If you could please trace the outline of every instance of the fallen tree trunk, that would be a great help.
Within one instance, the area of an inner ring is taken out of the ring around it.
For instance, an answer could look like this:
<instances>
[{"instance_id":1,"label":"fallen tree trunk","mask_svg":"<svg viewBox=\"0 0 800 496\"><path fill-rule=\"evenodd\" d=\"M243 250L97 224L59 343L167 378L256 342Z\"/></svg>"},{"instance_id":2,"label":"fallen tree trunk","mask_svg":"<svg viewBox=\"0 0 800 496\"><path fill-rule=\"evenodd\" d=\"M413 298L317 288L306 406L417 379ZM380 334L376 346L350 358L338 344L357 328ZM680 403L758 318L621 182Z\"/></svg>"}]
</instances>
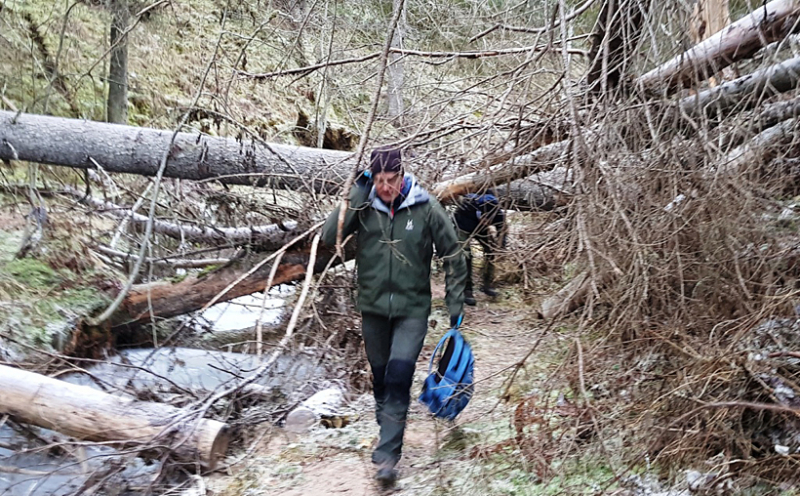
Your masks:
<instances>
[{"instance_id":1,"label":"fallen tree trunk","mask_svg":"<svg viewBox=\"0 0 800 496\"><path fill-rule=\"evenodd\" d=\"M250 185L331 194L338 193L355 164L353 153L332 150L266 143L260 140L211 137L193 133L178 133L164 172L165 177L194 180L217 180L226 184ZM108 172L125 173L153 176L157 173L163 154L168 150L172 131L126 126L82 120L0 111L0 160L19 160L84 169L102 168ZM555 166L554 159L547 163L531 163L538 160L546 161L552 158L545 152L526 155L527 159L513 158L508 162L494 166L491 173L480 173L480 180L470 179L459 182L458 191L479 191L489 185L503 184ZM437 169L441 164L425 164L426 168Z\"/></svg>"},{"instance_id":2,"label":"fallen tree trunk","mask_svg":"<svg viewBox=\"0 0 800 496\"><path fill-rule=\"evenodd\" d=\"M740 145L750 138L755 134L762 132L788 119L800 117L800 99L794 99L765 105L762 111L755 117L751 117L746 121L748 125L735 127L730 134L725 135L721 145L721 149L729 149Z\"/></svg>"},{"instance_id":3,"label":"fallen tree trunk","mask_svg":"<svg viewBox=\"0 0 800 496\"><path fill-rule=\"evenodd\" d=\"M215 179L227 184L255 185L297 190L312 189L317 192L336 193L354 165L354 153L269 143L243 137L235 139L219 138L192 133L179 133L170 149L171 131L111 124L91 121L0 111L0 159L25 161L87 169L100 167L109 172L155 176L165 153L169 150L169 159L164 173L165 177L198 180Z\"/></svg>"},{"instance_id":4,"label":"fallen tree trunk","mask_svg":"<svg viewBox=\"0 0 800 496\"><path fill-rule=\"evenodd\" d=\"M559 291L542 302L538 314L541 319L550 319L568 314L584 303L591 288L591 277L588 271L583 271Z\"/></svg>"},{"instance_id":5,"label":"fallen tree trunk","mask_svg":"<svg viewBox=\"0 0 800 496\"><path fill-rule=\"evenodd\" d=\"M636 85L640 85L646 90L669 93L690 85L694 82L707 79L724 68L739 60L748 58L767 45L799 30L800 4L797 0L775 0L759 8L683 53L637 78Z\"/></svg>"},{"instance_id":6,"label":"fallen tree trunk","mask_svg":"<svg viewBox=\"0 0 800 496\"><path fill-rule=\"evenodd\" d=\"M432 186L432 193L443 201L451 201L455 198L467 193L480 191L527 177L537 173L551 170L561 164L565 155L571 147L572 140L564 140L540 148L529 154L514 158L510 163L493 166L481 171L464 175L454 179L440 182Z\"/></svg>"},{"instance_id":7,"label":"fallen tree trunk","mask_svg":"<svg viewBox=\"0 0 800 496\"><path fill-rule=\"evenodd\" d=\"M708 118L712 118L729 114L732 109L739 112L752 108L768 97L795 89L800 81L800 57L795 57L777 64L764 68L742 77L682 99L679 103L679 108L689 116L694 117L704 116Z\"/></svg>"},{"instance_id":8,"label":"fallen tree trunk","mask_svg":"<svg viewBox=\"0 0 800 496\"><path fill-rule=\"evenodd\" d=\"M111 319L112 327L149 322L153 319L165 319L199 310L268 255L261 253L254 253L211 272L198 276L192 275L177 283L161 281L133 286L120 308ZM298 280L304 277L309 259L308 247L301 247L287 252L283 257L272 282L274 286ZM265 290L272 264L266 263L233 287L218 301L222 302ZM326 247L320 249L313 270L317 273L323 270L334 255L333 249ZM354 256L351 242L345 254L348 259Z\"/></svg>"},{"instance_id":9,"label":"fallen tree trunk","mask_svg":"<svg viewBox=\"0 0 800 496\"><path fill-rule=\"evenodd\" d=\"M719 120L734 113L742 112L757 106L765 99L775 95L788 92L796 88L800 82L800 56L758 70L752 73L681 99L676 106L657 101L649 110L653 114L662 115L661 121L670 123L701 118L715 119ZM442 188L442 196L463 194L467 190L492 181L499 183L501 178L517 177L509 168L502 173L494 174L491 181L487 181L483 173L475 175L468 175L437 184L437 188ZM532 202L534 206L548 205L557 198L546 195L539 199L540 193L531 191L531 181L519 179L509 188L503 187L511 199L522 206ZM552 135L557 128L562 141L549 144L553 150L569 148L569 130L565 125L545 123L537 128L538 133ZM628 121L632 127L640 127L646 120L641 109L634 109ZM685 126L681 123L678 128L670 125L660 128L663 134ZM770 123L766 127L786 118L780 119L768 119ZM525 156L536 157L537 150ZM540 177L531 177L530 180L537 181ZM524 163L524 156L516 161ZM535 149L539 145L535 143L530 147ZM540 173L536 176L543 176L548 173Z\"/></svg>"},{"instance_id":10,"label":"fallen tree trunk","mask_svg":"<svg viewBox=\"0 0 800 496\"><path fill-rule=\"evenodd\" d=\"M162 258L153 258L147 257L144 263L159 266L165 266L177 269L180 268L205 268L210 266L223 265L230 262L230 259L217 258L207 259L181 259L168 257ZM103 245L99 245L92 248L96 251L108 256L120 259L124 262L128 262L132 263L139 259L136 254L120 251Z\"/></svg>"},{"instance_id":11,"label":"fallen tree trunk","mask_svg":"<svg viewBox=\"0 0 800 496\"><path fill-rule=\"evenodd\" d=\"M186 420L188 412L163 404L138 401L132 398L115 396L84 386L79 386L38 374L0 365L0 413L10 415L24 422L58 431L81 440L118 442L123 445L152 449L161 446L169 449L183 461L192 462L198 461L206 468L213 469L220 457L224 456L229 440L227 424L210 419Z\"/></svg>"},{"instance_id":12,"label":"fallen tree trunk","mask_svg":"<svg viewBox=\"0 0 800 496\"><path fill-rule=\"evenodd\" d=\"M508 208L516 210L525 210L548 211L565 206L569 203L573 193L572 182L572 176L565 167L557 167L551 171L543 172L529 178L517 180L507 184L498 185L494 190L498 197L507 200Z\"/></svg>"},{"instance_id":13,"label":"fallen tree trunk","mask_svg":"<svg viewBox=\"0 0 800 496\"><path fill-rule=\"evenodd\" d=\"M720 174L737 175L745 166L765 164L782 154L788 157L793 158L800 154L800 144L797 140L798 119L793 118L782 122L761 132L746 143L733 150L720 160L713 170L709 171L709 175Z\"/></svg>"}]
</instances>

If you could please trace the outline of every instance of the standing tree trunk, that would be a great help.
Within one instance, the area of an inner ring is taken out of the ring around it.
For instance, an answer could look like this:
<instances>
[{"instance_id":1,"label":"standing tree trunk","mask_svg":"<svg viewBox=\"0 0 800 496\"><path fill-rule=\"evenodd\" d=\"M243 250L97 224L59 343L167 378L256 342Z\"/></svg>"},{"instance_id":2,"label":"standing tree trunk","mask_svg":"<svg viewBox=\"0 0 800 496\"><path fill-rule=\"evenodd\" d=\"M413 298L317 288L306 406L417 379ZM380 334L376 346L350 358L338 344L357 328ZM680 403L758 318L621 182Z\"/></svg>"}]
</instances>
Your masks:
<instances>
[{"instance_id":1,"label":"standing tree trunk","mask_svg":"<svg viewBox=\"0 0 800 496\"><path fill-rule=\"evenodd\" d=\"M694 6L691 20L690 29L692 37L692 41L696 44L706 39L715 34L731 23L729 11L729 0L697 0Z\"/></svg>"},{"instance_id":2,"label":"standing tree trunk","mask_svg":"<svg viewBox=\"0 0 800 496\"><path fill-rule=\"evenodd\" d=\"M597 94L604 94L620 85L634 54L641 36L645 12L649 5L649 0L606 0L603 5L591 37L591 46L589 56L592 63L587 75L587 81L590 92Z\"/></svg>"},{"instance_id":3,"label":"standing tree trunk","mask_svg":"<svg viewBox=\"0 0 800 496\"><path fill-rule=\"evenodd\" d=\"M714 34L720 31L731 23L729 11L729 0L697 0L694 6L690 23L690 30L693 43L698 44ZM725 67L722 72L722 80L729 80L735 78L735 72L729 67ZM719 83L713 76L709 81L710 86L715 86Z\"/></svg>"},{"instance_id":4,"label":"standing tree trunk","mask_svg":"<svg viewBox=\"0 0 800 496\"><path fill-rule=\"evenodd\" d=\"M394 52L390 52L387 70L388 114L393 123L399 128L403 126L403 120L402 116L404 111L403 97L404 71L402 55ZM403 38L406 29L405 0L393 0L393 12L395 15L399 8L401 11L400 17L391 42L391 47L401 49L403 44Z\"/></svg>"},{"instance_id":5,"label":"standing tree trunk","mask_svg":"<svg viewBox=\"0 0 800 496\"><path fill-rule=\"evenodd\" d=\"M109 39L111 48L108 76L107 122L123 124L127 123L127 82L128 38L126 32L129 25L130 14L128 0L109 0L109 6L112 16Z\"/></svg>"}]
</instances>

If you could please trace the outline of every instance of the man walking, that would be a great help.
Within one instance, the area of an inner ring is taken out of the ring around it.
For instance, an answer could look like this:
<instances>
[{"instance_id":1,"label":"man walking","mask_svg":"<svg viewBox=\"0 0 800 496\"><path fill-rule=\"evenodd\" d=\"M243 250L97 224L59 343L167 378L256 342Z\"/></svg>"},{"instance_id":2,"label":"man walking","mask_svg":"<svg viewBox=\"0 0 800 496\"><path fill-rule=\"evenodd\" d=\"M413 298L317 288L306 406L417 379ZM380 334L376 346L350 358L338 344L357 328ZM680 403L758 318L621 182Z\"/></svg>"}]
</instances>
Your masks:
<instances>
[{"instance_id":1,"label":"man walking","mask_svg":"<svg viewBox=\"0 0 800 496\"><path fill-rule=\"evenodd\" d=\"M482 194L468 194L463 197L454 215L458 231L459 242L463 242L467 268L467 277L464 295L466 304L472 306L477 305L474 297L472 276L473 272L473 258L470 243L472 239L477 240L481 246L484 254L483 273L481 290L490 297L496 297L498 293L494 288L494 261L496 253L500 247L505 245L506 226L505 221L505 215L496 197L489 191Z\"/></svg>"},{"instance_id":2,"label":"man walking","mask_svg":"<svg viewBox=\"0 0 800 496\"><path fill-rule=\"evenodd\" d=\"M362 315L362 331L367 355L373 375L373 391L376 403L376 416L380 429L379 441L371 460L378 465L377 479L386 486L395 482L397 474L394 468L400 458L415 366L427 331L427 321L431 307L431 262L434 246L439 257L443 259L446 276L446 300L452 327L458 323L463 311L463 293L466 276L466 267L453 225L443 207L422 188L411 174L404 174L400 149L383 148L372 151L370 165L370 177L361 176L350 192L350 204L343 226L343 238L352 233L357 232L358 307ZM339 212L338 207L329 216L323 228L323 243L335 245Z\"/></svg>"}]
</instances>

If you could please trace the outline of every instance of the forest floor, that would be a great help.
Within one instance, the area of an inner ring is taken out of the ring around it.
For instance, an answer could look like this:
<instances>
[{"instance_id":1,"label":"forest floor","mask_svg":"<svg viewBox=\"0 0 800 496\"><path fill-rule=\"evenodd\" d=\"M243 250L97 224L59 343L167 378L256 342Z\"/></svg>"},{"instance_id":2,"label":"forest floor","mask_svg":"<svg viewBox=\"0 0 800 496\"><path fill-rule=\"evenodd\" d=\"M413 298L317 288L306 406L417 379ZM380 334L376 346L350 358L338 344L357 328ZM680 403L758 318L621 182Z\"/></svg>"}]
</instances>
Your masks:
<instances>
[{"instance_id":1,"label":"forest floor","mask_svg":"<svg viewBox=\"0 0 800 496\"><path fill-rule=\"evenodd\" d=\"M538 383L547 380L551 363L537 356L528 359L509 390L507 380L514 365L525 357L545 330L543 321L537 320L530 306L521 305L520 294L509 288L493 302L479 293L477 306L467 308L463 330L476 355L476 390L471 402L452 425L432 419L424 406L416 400L434 347L446 329L441 323L446 320L441 310L435 310L430 320L440 323L431 327L417 366L403 456L398 466L399 480L392 490L383 490L372 480L376 469L369 459L378 434L373 412L374 403L369 393L353 398L349 407L357 416L356 420L341 429L317 428L304 434L293 434L279 428L269 427L252 446L252 454L231 467L229 474L208 478L208 490L221 495L267 494L278 496L367 495L388 493L402 495L467 494L565 494L591 494L592 487L608 479L610 470L587 463L566 474L543 482L514 447L506 447L482 458L475 455L514 437L513 411L520 398L535 390ZM544 356L555 356L567 337L551 332L540 345ZM440 282L434 286L434 307L440 306L445 290Z\"/></svg>"}]
</instances>

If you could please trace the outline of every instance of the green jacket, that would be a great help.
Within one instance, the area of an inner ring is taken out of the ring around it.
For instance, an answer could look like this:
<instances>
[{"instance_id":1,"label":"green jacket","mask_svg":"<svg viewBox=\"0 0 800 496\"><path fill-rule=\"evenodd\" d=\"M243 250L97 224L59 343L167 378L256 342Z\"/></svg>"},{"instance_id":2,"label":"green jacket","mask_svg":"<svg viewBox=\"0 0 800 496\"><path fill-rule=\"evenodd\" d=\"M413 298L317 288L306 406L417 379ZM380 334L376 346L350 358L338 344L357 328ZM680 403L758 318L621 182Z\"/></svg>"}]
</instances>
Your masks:
<instances>
[{"instance_id":1,"label":"green jacket","mask_svg":"<svg viewBox=\"0 0 800 496\"><path fill-rule=\"evenodd\" d=\"M438 257L443 258L446 276L446 301L450 315L459 315L463 310L463 295L466 279L466 266L454 227L444 208L422 188L410 174L405 175L411 185L406 198L394 213L377 197L374 189L354 186L350 193L350 204L343 227L343 238L357 231L357 245L356 260L358 279L358 307L361 312L390 317L404 317L427 318L431 308L431 261L435 246ZM322 232L322 241L329 246L335 246L339 207L329 215Z\"/></svg>"}]
</instances>

